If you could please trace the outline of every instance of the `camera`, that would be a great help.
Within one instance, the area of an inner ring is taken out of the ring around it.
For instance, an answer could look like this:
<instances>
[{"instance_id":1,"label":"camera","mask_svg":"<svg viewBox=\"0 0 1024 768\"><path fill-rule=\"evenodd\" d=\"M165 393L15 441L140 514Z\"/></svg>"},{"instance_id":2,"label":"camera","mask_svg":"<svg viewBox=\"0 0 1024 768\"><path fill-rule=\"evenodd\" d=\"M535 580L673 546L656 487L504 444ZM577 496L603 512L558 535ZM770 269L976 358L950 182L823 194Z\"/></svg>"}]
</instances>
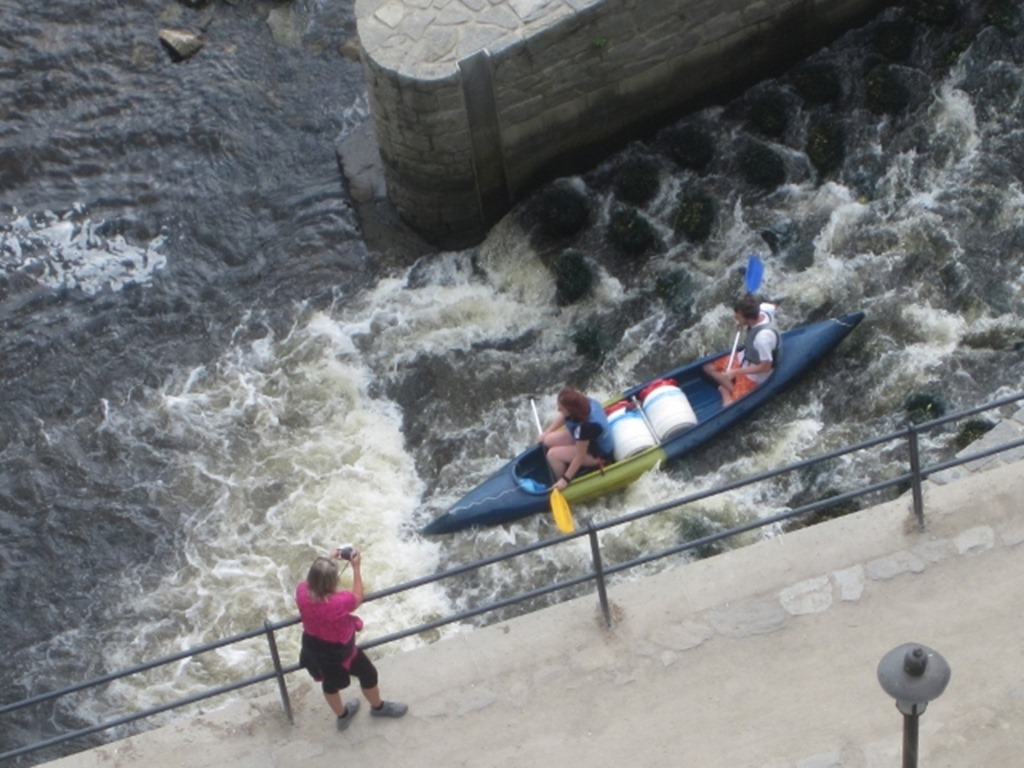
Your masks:
<instances>
[{"instance_id":1,"label":"camera","mask_svg":"<svg viewBox=\"0 0 1024 768\"><path fill-rule=\"evenodd\" d=\"M356 551L353 545L348 544L337 547L336 553L339 558L346 561L351 561Z\"/></svg>"}]
</instances>

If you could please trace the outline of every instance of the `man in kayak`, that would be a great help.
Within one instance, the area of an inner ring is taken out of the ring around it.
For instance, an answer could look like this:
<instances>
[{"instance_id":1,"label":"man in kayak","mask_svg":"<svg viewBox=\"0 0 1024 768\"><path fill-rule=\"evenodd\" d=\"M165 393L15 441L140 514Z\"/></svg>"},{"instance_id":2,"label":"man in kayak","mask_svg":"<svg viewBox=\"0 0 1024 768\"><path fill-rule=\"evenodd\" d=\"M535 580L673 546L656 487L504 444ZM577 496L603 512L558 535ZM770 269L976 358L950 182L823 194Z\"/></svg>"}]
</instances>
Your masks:
<instances>
[{"instance_id":1,"label":"man in kayak","mask_svg":"<svg viewBox=\"0 0 1024 768\"><path fill-rule=\"evenodd\" d=\"M600 466L612 455L613 445L611 429L601 403L571 387L565 387L558 395L557 403L558 413L548 426L539 436L539 440L545 447L547 459L555 479L554 487L563 490L582 468Z\"/></svg>"},{"instance_id":2,"label":"man in kayak","mask_svg":"<svg viewBox=\"0 0 1024 768\"><path fill-rule=\"evenodd\" d=\"M734 305L735 321L742 328L746 328L746 336L742 350L734 354L727 354L703 366L703 371L718 384L723 405L727 406L747 394L769 377L773 369L780 350L781 336L775 324L772 312L761 306L754 295L749 294Z\"/></svg>"}]
</instances>

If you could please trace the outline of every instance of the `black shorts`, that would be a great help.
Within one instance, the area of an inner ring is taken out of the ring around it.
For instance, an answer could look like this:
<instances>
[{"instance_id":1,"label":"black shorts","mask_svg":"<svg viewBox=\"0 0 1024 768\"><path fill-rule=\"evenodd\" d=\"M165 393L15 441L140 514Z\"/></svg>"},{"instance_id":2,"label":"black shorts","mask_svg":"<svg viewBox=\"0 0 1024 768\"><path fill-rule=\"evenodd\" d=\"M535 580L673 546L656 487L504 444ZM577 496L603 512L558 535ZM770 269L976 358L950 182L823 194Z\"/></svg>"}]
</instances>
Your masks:
<instances>
[{"instance_id":1,"label":"black shorts","mask_svg":"<svg viewBox=\"0 0 1024 768\"><path fill-rule=\"evenodd\" d=\"M362 650L357 647L348 670L342 662L352 654L354 643L353 639L344 644L324 641L303 632L300 656L300 666L306 668L312 678L321 683L324 693L332 694L349 687L352 675L359 679L361 688L369 689L377 686L378 676L376 668Z\"/></svg>"},{"instance_id":2,"label":"black shorts","mask_svg":"<svg viewBox=\"0 0 1024 768\"><path fill-rule=\"evenodd\" d=\"M323 675L321 685L323 692L329 694L335 693L346 688L350 685L352 675L359 680L361 689L370 689L376 687L378 683L378 673L374 665L367 655L358 648L348 671L340 664L329 665L322 669Z\"/></svg>"}]
</instances>

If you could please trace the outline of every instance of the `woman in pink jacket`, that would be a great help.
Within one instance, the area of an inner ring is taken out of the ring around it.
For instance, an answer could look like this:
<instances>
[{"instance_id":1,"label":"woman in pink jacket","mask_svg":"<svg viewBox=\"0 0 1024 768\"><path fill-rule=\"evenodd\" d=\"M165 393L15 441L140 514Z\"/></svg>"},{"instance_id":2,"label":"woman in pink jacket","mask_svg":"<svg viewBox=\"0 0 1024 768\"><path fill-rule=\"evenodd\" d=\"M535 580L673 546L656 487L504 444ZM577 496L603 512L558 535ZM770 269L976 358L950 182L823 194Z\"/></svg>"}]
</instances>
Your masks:
<instances>
[{"instance_id":1,"label":"woman in pink jacket","mask_svg":"<svg viewBox=\"0 0 1024 768\"><path fill-rule=\"evenodd\" d=\"M329 557L318 557L310 568L306 580L297 586L295 596L303 626L300 665L306 668L314 679L321 683L325 699L337 717L337 730L345 730L358 710L359 700L353 699L343 703L340 691L348 687L353 675L359 680L363 695L371 706L371 715L379 717L401 717L407 712L407 705L383 700L378 689L378 673L373 663L355 643L355 635L362 627L362 621L353 613L363 601L364 592L361 574L361 553L340 551ZM353 570L353 590L338 590L339 575L337 563L346 554Z\"/></svg>"}]
</instances>

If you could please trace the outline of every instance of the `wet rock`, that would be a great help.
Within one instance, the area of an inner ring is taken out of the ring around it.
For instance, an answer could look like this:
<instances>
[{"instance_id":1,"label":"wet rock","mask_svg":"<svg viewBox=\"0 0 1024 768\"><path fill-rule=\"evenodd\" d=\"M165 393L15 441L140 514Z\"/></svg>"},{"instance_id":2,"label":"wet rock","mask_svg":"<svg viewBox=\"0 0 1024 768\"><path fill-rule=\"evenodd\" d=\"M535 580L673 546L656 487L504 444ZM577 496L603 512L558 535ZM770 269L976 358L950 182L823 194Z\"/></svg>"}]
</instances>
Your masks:
<instances>
[{"instance_id":1,"label":"wet rock","mask_svg":"<svg viewBox=\"0 0 1024 768\"><path fill-rule=\"evenodd\" d=\"M959 18L960 10L957 0L912 0L908 5L910 14L917 20L935 27L949 26Z\"/></svg>"},{"instance_id":2,"label":"wet rock","mask_svg":"<svg viewBox=\"0 0 1024 768\"><path fill-rule=\"evenodd\" d=\"M576 326L571 333L571 337L576 353L588 360L600 363L615 346L615 341L598 319L591 319Z\"/></svg>"},{"instance_id":3,"label":"wet rock","mask_svg":"<svg viewBox=\"0 0 1024 768\"><path fill-rule=\"evenodd\" d=\"M683 234L690 240L694 242L702 242L709 237L713 229L716 217L714 200L712 196L704 192L697 191L683 194L679 200L674 218L674 225L676 232Z\"/></svg>"},{"instance_id":4,"label":"wet rock","mask_svg":"<svg viewBox=\"0 0 1024 768\"><path fill-rule=\"evenodd\" d=\"M562 305L573 304L589 295L592 290L595 280L594 270L580 251L573 249L568 249L560 256L555 265L555 272L558 303Z\"/></svg>"},{"instance_id":5,"label":"wet rock","mask_svg":"<svg viewBox=\"0 0 1024 768\"><path fill-rule=\"evenodd\" d=\"M654 293L672 313L684 318L689 318L692 312L696 291L694 280L686 270L679 268L658 275L655 282Z\"/></svg>"},{"instance_id":6,"label":"wet rock","mask_svg":"<svg viewBox=\"0 0 1024 768\"><path fill-rule=\"evenodd\" d=\"M841 168L845 159L846 147L846 137L844 128L837 118L830 115L826 115L813 119L808 129L806 152L810 161L821 178L825 178Z\"/></svg>"},{"instance_id":7,"label":"wet rock","mask_svg":"<svg viewBox=\"0 0 1024 768\"><path fill-rule=\"evenodd\" d=\"M669 128L662 134L660 142L666 153L670 157L683 168L701 173L707 169L715 155L715 144L713 134L697 126L687 124Z\"/></svg>"},{"instance_id":8,"label":"wet rock","mask_svg":"<svg viewBox=\"0 0 1024 768\"><path fill-rule=\"evenodd\" d=\"M753 131L774 139L782 139L790 125L791 106L782 92L765 91L756 95L752 99L746 110L746 118L747 126Z\"/></svg>"},{"instance_id":9,"label":"wet rock","mask_svg":"<svg viewBox=\"0 0 1024 768\"><path fill-rule=\"evenodd\" d=\"M345 58L352 61L360 61L362 56L362 49L358 37L351 37L342 44L339 49L340 54Z\"/></svg>"},{"instance_id":10,"label":"wet rock","mask_svg":"<svg viewBox=\"0 0 1024 768\"><path fill-rule=\"evenodd\" d=\"M910 421L917 424L940 418L945 415L946 409L944 404L935 394L928 392L917 392L911 394L905 399L904 408Z\"/></svg>"},{"instance_id":11,"label":"wet rock","mask_svg":"<svg viewBox=\"0 0 1024 768\"><path fill-rule=\"evenodd\" d=\"M807 102L813 104L824 104L838 101L843 94L841 77L838 69L835 65L827 63L816 63L798 68L791 76L791 81L798 94Z\"/></svg>"},{"instance_id":12,"label":"wet rock","mask_svg":"<svg viewBox=\"0 0 1024 768\"><path fill-rule=\"evenodd\" d=\"M299 49L302 45L304 22L300 14L294 13L290 6L272 9L267 17L267 23L270 28L272 36L277 43L288 48Z\"/></svg>"},{"instance_id":13,"label":"wet rock","mask_svg":"<svg viewBox=\"0 0 1024 768\"><path fill-rule=\"evenodd\" d=\"M910 104L912 95L899 70L893 67L882 65L872 70L867 76L866 99L869 109L876 114L895 114L906 110Z\"/></svg>"},{"instance_id":14,"label":"wet rock","mask_svg":"<svg viewBox=\"0 0 1024 768\"><path fill-rule=\"evenodd\" d=\"M765 189L773 189L783 184L786 180L785 164L779 154L766 145L759 142L751 142L741 152L739 156L740 169L744 177L752 184Z\"/></svg>"},{"instance_id":15,"label":"wet rock","mask_svg":"<svg viewBox=\"0 0 1024 768\"><path fill-rule=\"evenodd\" d=\"M905 19L896 19L891 21L882 22L874 29L873 38L873 49L889 60L895 62L903 62L910 58L914 50L914 45L917 38L917 27L912 21Z\"/></svg>"},{"instance_id":16,"label":"wet rock","mask_svg":"<svg viewBox=\"0 0 1024 768\"><path fill-rule=\"evenodd\" d=\"M174 61L179 62L189 59L201 50L204 44L203 40L197 35L187 31L166 28L159 31L159 39Z\"/></svg>"},{"instance_id":17,"label":"wet rock","mask_svg":"<svg viewBox=\"0 0 1024 768\"><path fill-rule=\"evenodd\" d=\"M641 155L631 155L624 160L613 182L613 187L616 197L623 202L640 207L644 206L654 198L660 187L660 166L653 157Z\"/></svg>"},{"instance_id":18,"label":"wet rock","mask_svg":"<svg viewBox=\"0 0 1024 768\"><path fill-rule=\"evenodd\" d=\"M619 251L627 255L638 256L657 250L660 246L660 240L650 222L634 208L617 204L611 211L608 227L608 234L609 238Z\"/></svg>"},{"instance_id":19,"label":"wet rock","mask_svg":"<svg viewBox=\"0 0 1024 768\"><path fill-rule=\"evenodd\" d=\"M572 236L580 232L589 222L591 214L591 206L587 194L569 179L562 179L556 181L543 190L523 210L523 226L528 229L533 229L543 238L555 240Z\"/></svg>"},{"instance_id":20,"label":"wet rock","mask_svg":"<svg viewBox=\"0 0 1024 768\"><path fill-rule=\"evenodd\" d=\"M972 443L978 440L995 427L996 423L984 418L971 419L964 423L958 432L954 442L955 447L959 450L962 450Z\"/></svg>"}]
</instances>

